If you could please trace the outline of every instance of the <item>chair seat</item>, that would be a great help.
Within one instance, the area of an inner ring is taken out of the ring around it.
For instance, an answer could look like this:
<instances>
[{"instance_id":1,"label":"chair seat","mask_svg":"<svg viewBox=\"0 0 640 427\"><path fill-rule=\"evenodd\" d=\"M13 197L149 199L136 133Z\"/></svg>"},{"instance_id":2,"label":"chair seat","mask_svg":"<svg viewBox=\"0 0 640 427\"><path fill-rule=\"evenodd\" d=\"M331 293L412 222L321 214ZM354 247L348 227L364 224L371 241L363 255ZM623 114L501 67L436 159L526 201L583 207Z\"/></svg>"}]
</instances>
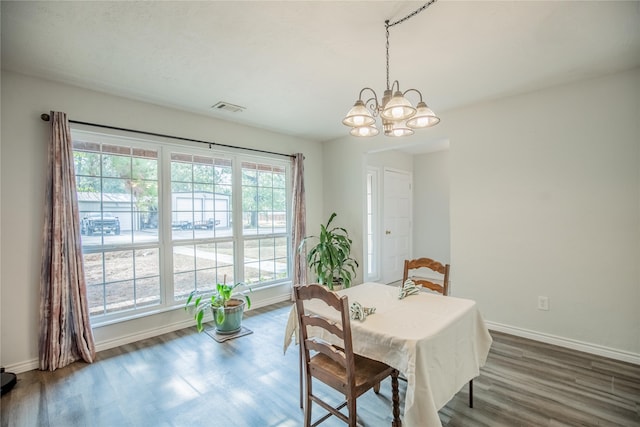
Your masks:
<instances>
[{"instance_id":1,"label":"chair seat","mask_svg":"<svg viewBox=\"0 0 640 427\"><path fill-rule=\"evenodd\" d=\"M355 354L355 387L357 396L361 395L369 389L374 384L390 375L393 369L387 365L381 362ZM344 391L347 386L347 373L345 368L324 354L320 353L312 357L309 364L312 375L320 379L338 391Z\"/></svg>"}]
</instances>

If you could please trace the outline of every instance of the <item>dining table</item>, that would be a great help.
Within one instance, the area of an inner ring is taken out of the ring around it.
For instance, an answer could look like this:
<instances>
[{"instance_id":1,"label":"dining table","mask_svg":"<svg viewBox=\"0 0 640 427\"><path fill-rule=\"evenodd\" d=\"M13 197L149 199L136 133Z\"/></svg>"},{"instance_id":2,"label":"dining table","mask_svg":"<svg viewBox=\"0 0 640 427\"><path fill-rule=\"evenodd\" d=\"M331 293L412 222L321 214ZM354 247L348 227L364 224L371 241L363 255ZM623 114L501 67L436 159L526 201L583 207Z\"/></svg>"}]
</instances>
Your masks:
<instances>
[{"instance_id":1,"label":"dining table","mask_svg":"<svg viewBox=\"0 0 640 427\"><path fill-rule=\"evenodd\" d=\"M353 351L363 356L383 362L397 369L408 380L404 402L403 427L441 427L438 411L471 380L480 374L480 368L485 364L492 340L475 300L441 295L423 291L410 295L401 295L399 287L371 282L367 282L335 292L348 297L349 304L358 303L361 307L374 308L374 312L361 319L351 320ZM285 329L284 352L293 341L298 341L298 323L296 311L293 304ZM305 303L305 309L310 312L338 320L336 311L331 309L318 300ZM331 341L330 336L319 337Z\"/></svg>"}]
</instances>

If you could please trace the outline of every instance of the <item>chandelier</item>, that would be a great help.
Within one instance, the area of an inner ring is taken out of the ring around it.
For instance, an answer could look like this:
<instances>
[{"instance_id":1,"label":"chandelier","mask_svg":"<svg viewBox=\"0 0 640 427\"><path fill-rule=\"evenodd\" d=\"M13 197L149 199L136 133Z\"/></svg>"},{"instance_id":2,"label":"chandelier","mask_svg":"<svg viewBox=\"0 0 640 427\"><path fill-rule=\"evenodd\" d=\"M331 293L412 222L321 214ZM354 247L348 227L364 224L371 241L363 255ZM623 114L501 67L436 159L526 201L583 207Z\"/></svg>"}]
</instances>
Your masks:
<instances>
[{"instance_id":1,"label":"chandelier","mask_svg":"<svg viewBox=\"0 0 640 427\"><path fill-rule=\"evenodd\" d=\"M378 96L372 88L366 87L361 90L358 99L341 122L351 128L350 134L359 137L374 136L379 134L379 130L376 126L376 117L380 117L384 135L393 137L408 136L414 134L414 129L427 128L437 124L441 121L423 100L422 93L416 89L409 89L402 92L398 81L396 79L390 86L389 69L389 28L401 23L426 9L437 0L431 0L420 8L396 22L385 21L386 39L386 89L381 100L378 100ZM415 108L405 96L412 91L419 96L419 100ZM373 96L363 101L363 96L369 91Z\"/></svg>"}]
</instances>

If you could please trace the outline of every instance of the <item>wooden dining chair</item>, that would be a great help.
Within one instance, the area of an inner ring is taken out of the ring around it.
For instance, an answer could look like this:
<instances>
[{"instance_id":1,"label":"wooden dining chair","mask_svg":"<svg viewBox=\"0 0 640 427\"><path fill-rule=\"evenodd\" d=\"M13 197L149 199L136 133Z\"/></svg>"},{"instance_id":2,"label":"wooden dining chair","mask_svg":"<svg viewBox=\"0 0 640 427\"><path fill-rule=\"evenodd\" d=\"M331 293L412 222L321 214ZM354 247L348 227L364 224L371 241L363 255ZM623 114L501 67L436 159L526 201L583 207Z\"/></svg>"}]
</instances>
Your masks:
<instances>
[{"instance_id":1,"label":"wooden dining chair","mask_svg":"<svg viewBox=\"0 0 640 427\"><path fill-rule=\"evenodd\" d=\"M444 264L429 258L417 258L419 259L405 260L404 263L404 272L402 281L403 285L407 279L412 279L416 285L420 285L433 291L438 292L445 296L449 295L449 274L450 264ZM417 276L415 271L426 268L440 275L441 280L429 277L430 278Z\"/></svg>"},{"instance_id":2,"label":"wooden dining chair","mask_svg":"<svg viewBox=\"0 0 640 427\"><path fill-rule=\"evenodd\" d=\"M357 398L391 375L393 412L393 426L400 426L398 371L384 363L358 355L353 352L348 299L345 295L341 297L318 283L294 287L295 300L304 362L306 399L304 409L305 427L316 426L333 415L339 418L350 426L356 426L357 417L356 404ZM322 382L344 395L344 401L335 407L329 404L313 392L312 377ZM305 313L305 303L311 300L320 300L336 311L340 320L334 321L319 315ZM312 327L318 328L316 332L321 329L335 338L336 345L319 338L308 329ZM329 412L311 424L312 402ZM347 406L348 416L339 410Z\"/></svg>"},{"instance_id":3,"label":"wooden dining chair","mask_svg":"<svg viewBox=\"0 0 640 427\"><path fill-rule=\"evenodd\" d=\"M404 261L404 271L402 283L404 284L407 279L412 279L416 285L420 285L436 292L440 293L445 296L449 296L449 277L450 265L441 263L432 259L423 257L421 258ZM442 279L428 278L416 276L415 271L425 268L441 275ZM473 380L469 381L469 406L473 409Z\"/></svg>"}]
</instances>

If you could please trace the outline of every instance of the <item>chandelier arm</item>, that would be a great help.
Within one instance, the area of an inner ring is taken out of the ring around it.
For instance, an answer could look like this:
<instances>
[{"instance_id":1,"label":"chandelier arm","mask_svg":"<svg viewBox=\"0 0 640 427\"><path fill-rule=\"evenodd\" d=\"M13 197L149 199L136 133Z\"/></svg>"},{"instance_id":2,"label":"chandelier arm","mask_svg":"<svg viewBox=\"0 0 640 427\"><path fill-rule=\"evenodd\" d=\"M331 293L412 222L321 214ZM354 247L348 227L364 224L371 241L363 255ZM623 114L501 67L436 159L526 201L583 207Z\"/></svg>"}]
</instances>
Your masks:
<instances>
[{"instance_id":1,"label":"chandelier arm","mask_svg":"<svg viewBox=\"0 0 640 427\"><path fill-rule=\"evenodd\" d=\"M364 103L367 108L372 112L372 117L377 117L381 108L377 98L375 96L368 99Z\"/></svg>"},{"instance_id":2,"label":"chandelier arm","mask_svg":"<svg viewBox=\"0 0 640 427\"><path fill-rule=\"evenodd\" d=\"M377 95L375 91L371 88L367 87L363 87L365 88L362 88L359 94L359 100L362 100L363 98L363 93L367 90L371 91L373 95L373 98L377 100ZM366 105L366 102L365 103Z\"/></svg>"},{"instance_id":3,"label":"chandelier arm","mask_svg":"<svg viewBox=\"0 0 640 427\"><path fill-rule=\"evenodd\" d=\"M392 85L391 88L392 94L393 92L394 86L396 91L400 91L399 85L399 81L397 80L395 80Z\"/></svg>"},{"instance_id":4,"label":"chandelier arm","mask_svg":"<svg viewBox=\"0 0 640 427\"><path fill-rule=\"evenodd\" d=\"M411 89L406 90L403 94L403 96L406 96L406 94L413 91L413 92L417 92L419 96L420 101L418 102L423 102L423 98L421 92L419 90L411 88Z\"/></svg>"}]
</instances>

